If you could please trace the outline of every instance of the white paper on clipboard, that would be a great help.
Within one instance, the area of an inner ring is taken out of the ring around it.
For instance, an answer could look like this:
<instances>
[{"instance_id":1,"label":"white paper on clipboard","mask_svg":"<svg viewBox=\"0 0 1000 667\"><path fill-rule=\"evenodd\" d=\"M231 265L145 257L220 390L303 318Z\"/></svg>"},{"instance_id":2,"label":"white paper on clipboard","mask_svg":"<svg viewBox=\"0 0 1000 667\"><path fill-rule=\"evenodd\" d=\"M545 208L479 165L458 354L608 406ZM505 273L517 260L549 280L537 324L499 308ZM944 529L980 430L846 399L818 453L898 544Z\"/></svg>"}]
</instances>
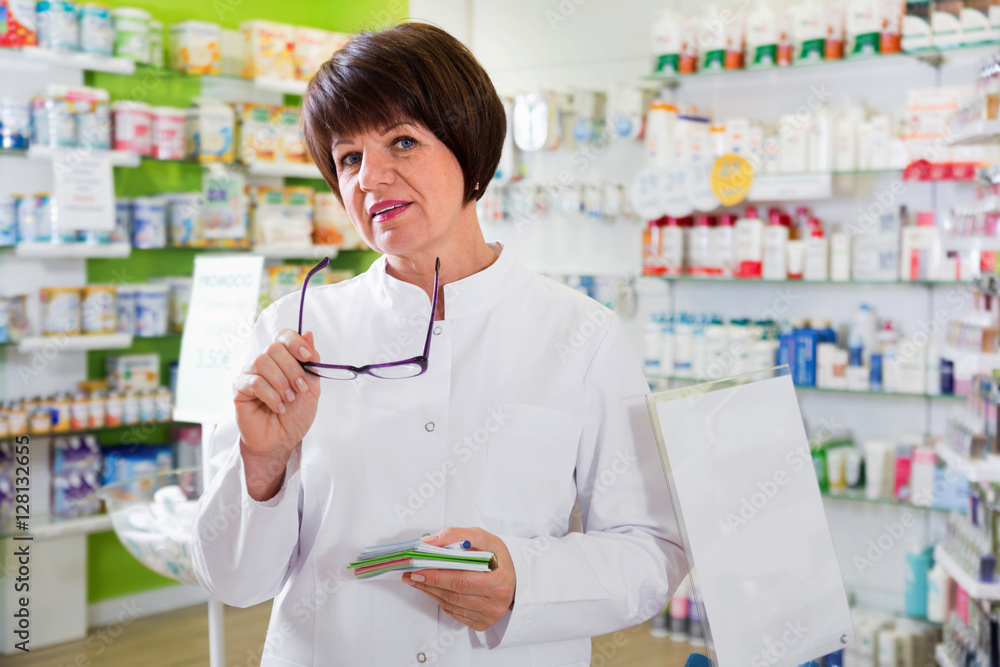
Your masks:
<instances>
[{"instance_id":1,"label":"white paper on clipboard","mask_svg":"<svg viewBox=\"0 0 1000 667\"><path fill-rule=\"evenodd\" d=\"M700 385L651 394L647 402L673 498L673 502L703 609L710 656L717 667L779 667L799 665L852 644L854 633L845 588L827 521L794 388L786 366Z\"/></svg>"}]
</instances>

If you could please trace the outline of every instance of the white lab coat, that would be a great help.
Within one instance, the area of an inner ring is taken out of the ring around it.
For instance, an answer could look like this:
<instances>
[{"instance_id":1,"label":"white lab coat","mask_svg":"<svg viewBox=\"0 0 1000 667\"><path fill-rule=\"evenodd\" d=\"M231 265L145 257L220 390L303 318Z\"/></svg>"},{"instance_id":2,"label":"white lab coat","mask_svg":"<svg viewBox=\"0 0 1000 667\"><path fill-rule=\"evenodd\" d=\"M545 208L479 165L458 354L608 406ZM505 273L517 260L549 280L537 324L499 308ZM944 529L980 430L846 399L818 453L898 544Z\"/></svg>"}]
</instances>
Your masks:
<instances>
[{"instance_id":1,"label":"white lab coat","mask_svg":"<svg viewBox=\"0 0 1000 667\"><path fill-rule=\"evenodd\" d=\"M638 624L663 609L688 568L672 519L670 503L642 396L649 390L615 314L589 298L522 267L496 243L499 258L487 269L444 287L445 319L435 323L427 373L411 380L324 380L316 421L289 462L281 491L270 501L257 502L248 497L234 419L219 424L213 436L211 466L216 471L199 505L193 555L198 580L212 595L233 606L249 606L275 597L262 666L314 665L464 667L590 665L590 637ZM346 566L364 546L411 539L447 527L479 527L504 539L517 576L515 606L494 626L479 634L453 620L428 596L396 580L354 581ZM338 284L309 289L303 330L312 330L323 362L361 365L411 357L422 351L431 304L425 291L387 275L382 257L365 274ZM251 357L261 353L281 328L296 328L298 294L280 300L261 313L250 340ZM573 503L578 500L583 532L569 532Z\"/></svg>"}]
</instances>

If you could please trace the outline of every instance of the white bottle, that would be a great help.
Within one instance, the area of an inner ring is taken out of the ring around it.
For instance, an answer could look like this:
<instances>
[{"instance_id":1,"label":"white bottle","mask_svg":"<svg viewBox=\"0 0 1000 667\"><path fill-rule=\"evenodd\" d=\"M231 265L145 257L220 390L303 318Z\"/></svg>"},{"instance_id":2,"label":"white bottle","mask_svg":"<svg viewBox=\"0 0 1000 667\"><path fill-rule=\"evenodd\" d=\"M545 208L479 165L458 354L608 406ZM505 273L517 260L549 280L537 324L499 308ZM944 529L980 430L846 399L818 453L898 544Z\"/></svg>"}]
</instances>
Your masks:
<instances>
[{"instance_id":1,"label":"white bottle","mask_svg":"<svg viewBox=\"0 0 1000 667\"><path fill-rule=\"evenodd\" d=\"M719 218L719 222L715 227L711 227L709 233L709 260L710 274L718 276L731 277L735 274L734 263L734 230L733 226L736 216L729 213L722 213Z\"/></svg>"},{"instance_id":2,"label":"white bottle","mask_svg":"<svg viewBox=\"0 0 1000 667\"><path fill-rule=\"evenodd\" d=\"M764 222L758 216L756 207L748 206L745 217L737 220L734 229L734 247L736 275L741 278L760 278L762 274L763 250L763 238Z\"/></svg>"},{"instance_id":3,"label":"white bottle","mask_svg":"<svg viewBox=\"0 0 1000 667\"><path fill-rule=\"evenodd\" d=\"M662 168L669 168L673 163L677 118L678 114L676 107L661 100L657 100L652 103L647 116L647 126L645 138L645 152L647 165Z\"/></svg>"},{"instance_id":4,"label":"white bottle","mask_svg":"<svg viewBox=\"0 0 1000 667\"><path fill-rule=\"evenodd\" d=\"M893 328L891 320L886 320L877 335L878 346L882 357L882 391L889 393L894 393L898 391L898 334Z\"/></svg>"},{"instance_id":5,"label":"white bottle","mask_svg":"<svg viewBox=\"0 0 1000 667\"><path fill-rule=\"evenodd\" d=\"M776 363L777 341L765 335L753 343L752 364L752 370L762 370L774 367Z\"/></svg>"},{"instance_id":6,"label":"white bottle","mask_svg":"<svg viewBox=\"0 0 1000 667\"><path fill-rule=\"evenodd\" d=\"M851 273L851 241L849 236L841 230L830 234L830 280L836 282L846 282L850 281Z\"/></svg>"},{"instance_id":7,"label":"white bottle","mask_svg":"<svg viewBox=\"0 0 1000 667\"><path fill-rule=\"evenodd\" d=\"M737 375L750 372L752 340L748 326L740 322L731 322L728 329L728 351L731 358L731 369L728 375Z\"/></svg>"},{"instance_id":8,"label":"white bottle","mask_svg":"<svg viewBox=\"0 0 1000 667\"><path fill-rule=\"evenodd\" d=\"M811 230L810 235L805 242L805 264L803 278L807 281L825 281L829 279L829 242L823 235L822 229L818 225L814 225Z\"/></svg>"},{"instance_id":9,"label":"white bottle","mask_svg":"<svg viewBox=\"0 0 1000 667\"><path fill-rule=\"evenodd\" d=\"M669 217L665 225L660 226L661 256L661 261L665 269L665 275L672 276L678 276L683 273L684 263L684 234L676 218Z\"/></svg>"},{"instance_id":10,"label":"white bottle","mask_svg":"<svg viewBox=\"0 0 1000 667\"><path fill-rule=\"evenodd\" d=\"M698 214L695 226L690 229L688 263L690 275L702 276L712 274L710 250L711 244L710 239L712 235L711 216L704 214Z\"/></svg>"},{"instance_id":11,"label":"white bottle","mask_svg":"<svg viewBox=\"0 0 1000 667\"><path fill-rule=\"evenodd\" d=\"M910 476L910 502L915 506L929 507L933 505L934 477L936 459L934 451L931 447L917 447L913 454Z\"/></svg>"},{"instance_id":12,"label":"white bottle","mask_svg":"<svg viewBox=\"0 0 1000 667\"><path fill-rule=\"evenodd\" d=\"M770 224L763 230L763 254L762 277L766 280L786 280L788 276L787 265L787 250L789 235L788 225L782 224L782 214L776 210L772 210L770 216Z\"/></svg>"},{"instance_id":13,"label":"white bottle","mask_svg":"<svg viewBox=\"0 0 1000 667\"><path fill-rule=\"evenodd\" d=\"M927 621L935 623L944 623L950 606L950 577L938 561L928 574Z\"/></svg>"},{"instance_id":14,"label":"white bottle","mask_svg":"<svg viewBox=\"0 0 1000 667\"><path fill-rule=\"evenodd\" d=\"M834 170L840 172L850 172L858 169L858 159L857 155L858 145L858 125L863 117L863 111L859 108L851 107L837 118L835 126L835 143Z\"/></svg>"},{"instance_id":15,"label":"white bottle","mask_svg":"<svg viewBox=\"0 0 1000 667\"><path fill-rule=\"evenodd\" d=\"M780 123L781 130L780 137L780 172L785 173L802 173L806 171L808 161L807 156L807 124L792 114L782 116Z\"/></svg>"},{"instance_id":16,"label":"white bottle","mask_svg":"<svg viewBox=\"0 0 1000 667\"><path fill-rule=\"evenodd\" d=\"M852 318L851 329L851 337L859 337L862 348L862 365L870 368L870 360L872 352L878 350L878 320L876 315L869 305L861 303Z\"/></svg>"},{"instance_id":17,"label":"white bottle","mask_svg":"<svg viewBox=\"0 0 1000 667\"><path fill-rule=\"evenodd\" d=\"M808 119L807 140L807 171L823 173L832 171L834 166L834 151L835 147L834 132L834 118L825 107L812 113Z\"/></svg>"}]
</instances>

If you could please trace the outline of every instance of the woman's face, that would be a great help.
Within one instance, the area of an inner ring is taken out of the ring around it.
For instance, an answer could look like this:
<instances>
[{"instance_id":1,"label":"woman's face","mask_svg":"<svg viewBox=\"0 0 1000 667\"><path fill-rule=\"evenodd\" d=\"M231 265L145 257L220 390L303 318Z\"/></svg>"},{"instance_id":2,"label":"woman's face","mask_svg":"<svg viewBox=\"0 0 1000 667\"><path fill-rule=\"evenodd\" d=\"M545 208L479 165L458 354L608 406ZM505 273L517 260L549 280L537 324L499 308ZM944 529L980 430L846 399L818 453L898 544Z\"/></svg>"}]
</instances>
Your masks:
<instances>
[{"instance_id":1,"label":"woman's face","mask_svg":"<svg viewBox=\"0 0 1000 667\"><path fill-rule=\"evenodd\" d=\"M345 207L361 237L375 250L391 255L403 255L431 248L447 236L463 208L464 177L460 166L453 153L424 126L414 122L405 122L388 127L354 135L335 137L332 152L337 168L339 186Z\"/></svg>"}]
</instances>

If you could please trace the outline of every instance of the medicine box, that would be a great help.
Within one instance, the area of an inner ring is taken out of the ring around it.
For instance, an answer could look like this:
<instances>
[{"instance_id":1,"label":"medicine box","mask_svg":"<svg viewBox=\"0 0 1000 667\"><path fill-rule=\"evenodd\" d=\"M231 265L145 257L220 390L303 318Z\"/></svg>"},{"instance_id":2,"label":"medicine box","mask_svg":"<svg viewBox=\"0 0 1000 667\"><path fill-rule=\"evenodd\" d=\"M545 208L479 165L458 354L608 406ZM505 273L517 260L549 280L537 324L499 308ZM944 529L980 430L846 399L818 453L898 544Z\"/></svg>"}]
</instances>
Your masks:
<instances>
[{"instance_id":1,"label":"medicine box","mask_svg":"<svg viewBox=\"0 0 1000 667\"><path fill-rule=\"evenodd\" d=\"M175 23L170 26L168 42L169 56L169 64L172 69L189 74L219 74L221 61L220 52L221 29L218 24L200 21L190 20Z\"/></svg>"},{"instance_id":2,"label":"medicine box","mask_svg":"<svg viewBox=\"0 0 1000 667\"><path fill-rule=\"evenodd\" d=\"M241 23L240 27L244 40L244 58L243 77L248 78L262 77L286 80L294 79L294 71L293 48L295 35L293 26L264 20L254 20Z\"/></svg>"},{"instance_id":3,"label":"medicine box","mask_svg":"<svg viewBox=\"0 0 1000 667\"><path fill-rule=\"evenodd\" d=\"M106 356L106 373L111 387L118 391L130 391L152 389L157 389L160 385L160 355L156 353L147 353L143 354L111 355Z\"/></svg>"}]
</instances>

